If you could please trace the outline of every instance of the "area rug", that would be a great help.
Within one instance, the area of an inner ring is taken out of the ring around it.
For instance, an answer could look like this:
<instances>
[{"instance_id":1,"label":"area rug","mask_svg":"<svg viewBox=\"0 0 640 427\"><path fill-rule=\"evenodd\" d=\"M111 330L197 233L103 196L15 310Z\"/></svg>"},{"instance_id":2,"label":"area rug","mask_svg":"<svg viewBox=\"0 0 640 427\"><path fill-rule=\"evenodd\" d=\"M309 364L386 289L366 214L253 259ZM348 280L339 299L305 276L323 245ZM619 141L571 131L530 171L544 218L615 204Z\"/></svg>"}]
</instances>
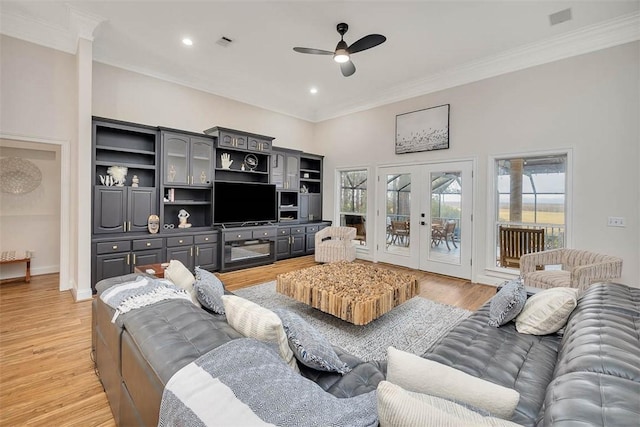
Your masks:
<instances>
[{"instance_id":1,"label":"area rug","mask_svg":"<svg viewBox=\"0 0 640 427\"><path fill-rule=\"evenodd\" d=\"M470 311L439 303L420 297L413 298L364 326L357 326L308 306L276 292L275 281L238 290L235 294L270 309L285 308L298 314L319 330L331 343L366 361L386 359L387 347L392 346L398 349L420 355L426 351L443 335L459 322L470 315Z\"/></svg>"}]
</instances>

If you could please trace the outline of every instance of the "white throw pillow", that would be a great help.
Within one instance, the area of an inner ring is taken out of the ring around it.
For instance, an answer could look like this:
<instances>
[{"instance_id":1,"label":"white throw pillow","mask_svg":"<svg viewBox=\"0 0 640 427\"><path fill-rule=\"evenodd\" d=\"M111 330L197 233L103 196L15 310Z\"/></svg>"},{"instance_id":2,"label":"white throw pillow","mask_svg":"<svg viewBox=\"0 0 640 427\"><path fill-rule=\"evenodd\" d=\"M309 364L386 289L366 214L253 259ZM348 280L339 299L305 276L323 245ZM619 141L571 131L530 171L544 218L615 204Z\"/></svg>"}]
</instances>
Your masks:
<instances>
[{"instance_id":1,"label":"white throw pillow","mask_svg":"<svg viewBox=\"0 0 640 427\"><path fill-rule=\"evenodd\" d=\"M503 419L510 419L518 403L520 395L517 391L476 377L434 361L422 358L416 355L388 347L388 358L387 381L413 392L430 394L434 396L457 401L485 410Z\"/></svg>"},{"instance_id":2,"label":"white throw pillow","mask_svg":"<svg viewBox=\"0 0 640 427\"><path fill-rule=\"evenodd\" d=\"M411 392L404 389L387 381L381 381L377 389L377 409L381 427L429 426L448 427L480 426L511 427L517 427L518 424L498 418L482 415L453 402L426 394Z\"/></svg>"},{"instance_id":3,"label":"white throw pillow","mask_svg":"<svg viewBox=\"0 0 640 427\"><path fill-rule=\"evenodd\" d=\"M168 267L164 270L164 277L169 280L177 286L188 292L191 297L192 302L199 307L201 306L197 298L196 292L193 286L195 278L191 272L178 260L171 260Z\"/></svg>"},{"instance_id":4,"label":"white throw pillow","mask_svg":"<svg viewBox=\"0 0 640 427\"><path fill-rule=\"evenodd\" d=\"M574 288L559 287L544 290L530 297L525 304L524 308L515 320L517 331L524 334L543 335L554 333L561 329L566 323L571 313L577 305L577 296L579 290Z\"/></svg>"},{"instance_id":5,"label":"white throw pillow","mask_svg":"<svg viewBox=\"0 0 640 427\"><path fill-rule=\"evenodd\" d=\"M222 295L222 299L228 323L237 331L246 337L249 337L277 345L279 353L285 362L295 371L299 371L295 357L291 349L288 344L288 339L284 330L281 319L273 312L255 303L240 297L233 295Z\"/></svg>"}]
</instances>

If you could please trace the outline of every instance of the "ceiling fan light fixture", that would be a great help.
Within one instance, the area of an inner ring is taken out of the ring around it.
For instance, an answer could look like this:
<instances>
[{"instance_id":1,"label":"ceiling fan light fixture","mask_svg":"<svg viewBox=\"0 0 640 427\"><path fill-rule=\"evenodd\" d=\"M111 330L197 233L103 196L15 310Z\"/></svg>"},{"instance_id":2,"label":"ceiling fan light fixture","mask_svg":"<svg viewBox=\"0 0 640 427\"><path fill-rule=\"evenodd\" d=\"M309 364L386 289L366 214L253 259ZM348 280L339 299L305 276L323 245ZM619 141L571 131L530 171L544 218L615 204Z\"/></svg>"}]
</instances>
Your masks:
<instances>
[{"instance_id":1,"label":"ceiling fan light fixture","mask_svg":"<svg viewBox=\"0 0 640 427\"><path fill-rule=\"evenodd\" d=\"M349 54L346 49L340 49L336 50L333 58L335 62L339 63L343 63L348 62L350 58Z\"/></svg>"}]
</instances>

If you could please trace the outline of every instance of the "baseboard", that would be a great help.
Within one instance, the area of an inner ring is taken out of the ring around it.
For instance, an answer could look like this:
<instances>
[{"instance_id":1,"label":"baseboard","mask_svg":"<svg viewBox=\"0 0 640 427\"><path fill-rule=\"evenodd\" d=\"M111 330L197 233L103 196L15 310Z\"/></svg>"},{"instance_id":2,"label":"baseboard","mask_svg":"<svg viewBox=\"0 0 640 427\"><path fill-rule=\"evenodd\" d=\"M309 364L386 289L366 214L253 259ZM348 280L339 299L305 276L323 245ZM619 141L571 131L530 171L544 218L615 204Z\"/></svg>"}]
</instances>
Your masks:
<instances>
[{"instance_id":1,"label":"baseboard","mask_svg":"<svg viewBox=\"0 0 640 427\"><path fill-rule=\"evenodd\" d=\"M86 300L92 299L93 298L93 294L91 289L78 289L77 285L74 281L72 284L71 291L74 298L76 302Z\"/></svg>"},{"instance_id":2,"label":"baseboard","mask_svg":"<svg viewBox=\"0 0 640 427\"><path fill-rule=\"evenodd\" d=\"M24 278L25 274L25 263L18 263L16 264L3 266L3 270L12 270L7 274L0 275L0 281L20 278ZM33 264L30 269L30 273L32 277L34 276L48 274L59 273L59 265L33 267Z\"/></svg>"}]
</instances>

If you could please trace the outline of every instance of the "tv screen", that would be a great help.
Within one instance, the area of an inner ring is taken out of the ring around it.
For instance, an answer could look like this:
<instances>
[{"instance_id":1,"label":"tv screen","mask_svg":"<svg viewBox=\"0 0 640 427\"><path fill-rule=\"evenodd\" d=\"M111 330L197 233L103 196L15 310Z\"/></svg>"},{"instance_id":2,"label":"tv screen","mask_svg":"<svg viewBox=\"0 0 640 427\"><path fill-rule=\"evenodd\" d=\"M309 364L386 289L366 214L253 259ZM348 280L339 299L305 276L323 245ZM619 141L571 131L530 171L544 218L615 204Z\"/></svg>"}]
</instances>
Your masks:
<instances>
[{"instance_id":1,"label":"tv screen","mask_svg":"<svg viewBox=\"0 0 640 427\"><path fill-rule=\"evenodd\" d=\"M214 182L214 223L218 224L255 222L276 221L277 217L276 194L275 185L271 184L245 183L233 182Z\"/></svg>"}]
</instances>

